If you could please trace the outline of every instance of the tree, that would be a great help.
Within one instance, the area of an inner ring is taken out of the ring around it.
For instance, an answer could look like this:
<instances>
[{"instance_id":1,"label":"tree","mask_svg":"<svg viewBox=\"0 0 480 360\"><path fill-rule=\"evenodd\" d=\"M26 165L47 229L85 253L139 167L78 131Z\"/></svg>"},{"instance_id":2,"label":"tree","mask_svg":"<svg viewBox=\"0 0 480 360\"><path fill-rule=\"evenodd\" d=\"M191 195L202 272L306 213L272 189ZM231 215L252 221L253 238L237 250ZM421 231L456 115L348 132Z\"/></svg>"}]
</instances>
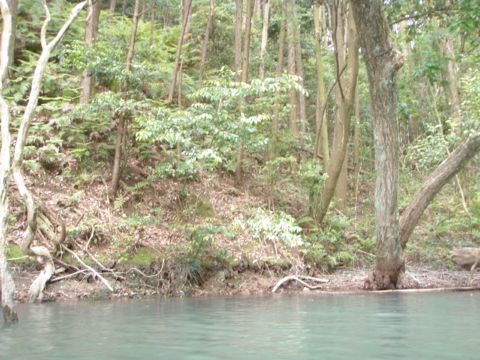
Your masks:
<instances>
[{"instance_id":1,"label":"tree","mask_svg":"<svg viewBox=\"0 0 480 360\"><path fill-rule=\"evenodd\" d=\"M18 321L13 298L15 286L13 280L8 264L6 255L7 245L6 230L9 211L8 182L11 170L11 163L10 148L11 144L10 123L10 110L6 101L3 96L4 87L4 83L8 73L8 68L10 61L9 56L10 42L13 36L13 18L10 5L7 0L0 0L0 4L2 19L2 38L0 52L0 100L1 134L0 167L0 283L1 287L0 291L1 305L5 323Z\"/></svg>"},{"instance_id":2,"label":"tree","mask_svg":"<svg viewBox=\"0 0 480 360\"><path fill-rule=\"evenodd\" d=\"M127 139L127 129L128 123L125 115L120 115L118 121L114 161L112 173L112 178L110 186L110 194L113 198L118 190L121 174L122 150L125 146ZM140 13L141 0L135 0L134 14L132 20L132 28L130 36L130 39L125 68L127 72L131 71L133 58L135 51L136 38Z\"/></svg>"},{"instance_id":3,"label":"tree","mask_svg":"<svg viewBox=\"0 0 480 360\"><path fill-rule=\"evenodd\" d=\"M177 80L181 65L182 59L182 50L184 43L186 35L189 31L190 21L192 9L192 0L185 0L184 6L182 9L182 25L177 47L175 60L174 67L172 73L172 79L168 96L168 101L172 103L177 84Z\"/></svg>"},{"instance_id":4,"label":"tree","mask_svg":"<svg viewBox=\"0 0 480 360\"><path fill-rule=\"evenodd\" d=\"M327 178L321 195L317 218L319 224L324 220L333 197L346 157L348 141L350 133L350 125L355 93L358 71L358 41L357 32L352 16L352 11L348 11L348 43L346 48L344 44L344 33L341 29L345 26L340 13L340 4L336 3L332 6L332 11L335 19L333 23L334 31L334 40L336 55L336 107L335 114L336 118L332 146L331 157L327 169ZM348 55L342 55L345 53L348 48Z\"/></svg>"},{"instance_id":5,"label":"tree","mask_svg":"<svg viewBox=\"0 0 480 360\"><path fill-rule=\"evenodd\" d=\"M200 72L200 80L203 79L203 78L207 56L208 46L209 41L211 32L212 32L213 22L215 7L215 0L210 0L210 2L209 13L205 32L204 37L202 43L201 51Z\"/></svg>"},{"instance_id":6,"label":"tree","mask_svg":"<svg viewBox=\"0 0 480 360\"><path fill-rule=\"evenodd\" d=\"M98 31L100 12L101 5L100 0L93 0L89 5L87 11L87 16L85 30L85 42L86 46L91 48L95 42ZM93 91L94 83L92 76L91 71L85 68L82 78L81 83L81 88L80 103L84 104L89 102Z\"/></svg>"}]
</instances>

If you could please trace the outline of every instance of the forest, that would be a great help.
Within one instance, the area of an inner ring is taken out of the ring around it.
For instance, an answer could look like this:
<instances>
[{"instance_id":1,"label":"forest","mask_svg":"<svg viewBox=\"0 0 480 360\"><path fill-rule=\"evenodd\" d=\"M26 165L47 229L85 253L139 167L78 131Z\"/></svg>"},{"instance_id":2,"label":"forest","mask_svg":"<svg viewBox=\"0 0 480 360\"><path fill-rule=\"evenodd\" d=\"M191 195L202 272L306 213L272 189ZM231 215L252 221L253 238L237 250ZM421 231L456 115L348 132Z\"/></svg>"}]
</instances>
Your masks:
<instances>
[{"instance_id":1,"label":"forest","mask_svg":"<svg viewBox=\"0 0 480 360\"><path fill-rule=\"evenodd\" d=\"M108 297L158 294L171 295L251 294L297 286L312 290L383 290L438 287L480 287L477 269L480 259L480 127L480 3L475 0L117 0L0 0L2 23L0 59L1 150L0 155L0 275L2 308L6 323L17 321L16 302L50 300L104 294ZM415 274L419 268L453 273L450 283L423 282ZM341 279L344 272L363 275L353 284ZM459 264L471 271L458 272Z\"/></svg>"}]
</instances>

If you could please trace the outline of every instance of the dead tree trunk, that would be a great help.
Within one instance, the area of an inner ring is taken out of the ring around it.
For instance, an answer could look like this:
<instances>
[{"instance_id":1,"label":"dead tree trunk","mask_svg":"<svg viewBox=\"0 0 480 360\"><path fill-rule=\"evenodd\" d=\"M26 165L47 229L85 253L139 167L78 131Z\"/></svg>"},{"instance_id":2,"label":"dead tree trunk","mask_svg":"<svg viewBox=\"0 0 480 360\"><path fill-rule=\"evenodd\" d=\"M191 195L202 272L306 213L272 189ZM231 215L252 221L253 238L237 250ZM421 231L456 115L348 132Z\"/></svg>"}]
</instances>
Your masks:
<instances>
[{"instance_id":1,"label":"dead tree trunk","mask_svg":"<svg viewBox=\"0 0 480 360\"><path fill-rule=\"evenodd\" d=\"M297 17L295 6L294 9L294 35L295 53L296 73L299 78L299 82L302 88L304 88L304 68L302 56L301 33L300 27L300 23ZM299 116L299 129L301 133L305 133L306 128L307 124L306 99L305 93L303 91L299 91L298 94Z\"/></svg>"},{"instance_id":2,"label":"dead tree trunk","mask_svg":"<svg viewBox=\"0 0 480 360\"><path fill-rule=\"evenodd\" d=\"M178 41L175 60L174 67L172 74L172 79L168 96L168 102L172 102L177 84L177 79L180 66L183 46L186 34L188 33L188 28L190 23L190 19L192 7L192 0L187 0L185 6L181 33Z\"/></svg>"},{"instance_id":3,"label":"dead tree trunk","mask_svg":"<svg viewBox=\"0 0 480 360\"><path fill-rule=\"evenodd\" d=\"M50 55L63 37L70 26L89 1L84 1L76 5L72 10L69 17L62 27L53 39L47 43L47 26L51 19L46 0L43 0L42 3L45 10L46 17L41 30L41 38L42 52L37 62L33 76L29 99L25 109L19 129L15 147L12 167L13 169L13 175L17 188L27 207L27 226L24 237L21 243L22 251L41 260L44 265L44 268L37 278L32 284L29 291L29 298L32 302L38 298L41 299L45 285L54 272L54 266L51 254L45 246L32 246L37 227L37 207L33 197L26 185L22 168L23 162L24 148L28 132L38 100L42 81Z\"/></svg>"},{"instance_id":4,"label":"dead tree trunk","mask_svg":"<svg viewBox=\"0 0 480 360\"><path fill-rule=\"evenodd\" d=\"M2 19L2 33L0 53L0 106L1 128L0 172L0 287L0 294L1 304L4 320L7 323L15 322L19 320L14 305L14 295L15 285L9 268L6 254L7 246L6 230L9 211L8 182L11 170L11 163L10 148L11 144L10 123L10 110L8 105L3 96L4 82L8 74L8 68L10 61L10 42L13 36L13 18L11 9L7 0L0 0L0 4Z\"/></svg>"},{"instance_id":5,"label":"dead tree trunk","mask_svg":"<svg viewBox=\"0 0 480 360\"><path fill-rule=\"evenodd\" d=\"M400 219L400 236L402 249L405 247L415 227L424 211L436 195L450 180L454 178L457 173L461 171L468 161L472 159L480 150L480 134L476 134L463 143L453 151L447 159L439 165L436 169L428 178L417 192L405 210L404 210Z\"/></svg>"},{"instance_id":6,"label":"dead tree trunk","mask_svg":"<svg viewBox=\"0 0 480 360\"><path fill-rule=\"evenodd\" d=\"M98 0L92 2L89 6L87 12L87 17L85 31L85 43L88 47L92 47L95 42L98 31L99 24L100 10L100 1ZM85 104L89 102L92 95L93 90L94 86L94 82L91 71L89 69L85 69L82 78L80 87L81 87L80 103Z\"/></svg>"},{"instance_id":7,"label":"dead tree trunk","mask_svg":"<svg viewBox=\"0 0 480 360\"><path fill-rule=\"evenodd\" d=\"M112 198L115 197L118 190L121 173L121 166L123 155L122 156L124 145L126 142L126 138L128 123L126 114L120 114L118 120L116 139L114 162L112 172L112 178L109 191ZM137 29L138 29L138 23L140 15L140 6L141 0L136 0L135 3L134 13L132 21L132 28L126 62L126 70L129 71L131 70L135 49Z\"/></svg>"},{"instance_id":8,"label":"dead tree trunk","mask_svg":"<svg viewBox=\"0 0 480 360\"><path fill-rule=\"evenodd\" d=\"M398 103L396 87L396 74L402 64L401 60L392 46L389 36L389 27L383 12L383 0L357 0L351 2L353 13L359 34L368 75L374 124L376 181L375 202L375 215L377 246L376 268L365 285L369 288L378 289L389 289L397 287L397 282L404 269L404 262L400 238L398 207L399 147L397 115Z\"/></svg>"}]
</instances>

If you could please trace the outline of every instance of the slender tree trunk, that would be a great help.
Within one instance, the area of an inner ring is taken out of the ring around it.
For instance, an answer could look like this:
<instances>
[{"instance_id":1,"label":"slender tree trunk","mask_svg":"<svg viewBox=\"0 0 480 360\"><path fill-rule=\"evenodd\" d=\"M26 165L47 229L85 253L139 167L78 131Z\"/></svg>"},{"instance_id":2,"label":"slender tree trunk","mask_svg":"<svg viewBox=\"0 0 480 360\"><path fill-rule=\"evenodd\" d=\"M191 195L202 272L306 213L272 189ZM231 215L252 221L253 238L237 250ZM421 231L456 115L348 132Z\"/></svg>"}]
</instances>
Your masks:
<instances>
[{"instance_id":1,"label":"slender tree trunk","mask_svg":"<svg viewBox=\"0 0 480 360\"><path fill-rule=\"evenodd\" d=\"M260 80L265 80L265 58L267 50L268 34L269 22L270 0L266 0L264 4L263 11L263 17L262 36L261 40L260 59L260 63L259 76Z\"/></svg>"},{"instance_id":2,"label":"slender tree trunk","mask_svg":"<svg viewBox=\"0 0 480 360\"><path fill-rule=\"evenodd\" d=\"M405 247L415 227L424 211L439 191L463 169L467 162L480 152L480 134L477 133L464 142L453 151L446 160L442 162L428 178L414 196L405 210L404 210L400 219L400 236L401 248Z\"/></svg>"},{"instance_id":3,"label":"slender tree trunk","mask_svg":"<svg viewBox=\"0 0 480 360\"><path fill-rule=\"evenodd\" d=\"M234 46L235 48L234 69L237 75L237 80L240 81L241 79L242 55L242 34L243 12L243 0L235 0L236 6L235 25Z\"/></svg>"},{"instance_id":4,"label":"slender tree trunk","mask_svg":"<svg viewBox=\"0 0 480 360\"><path fill-rule=\"evenodd\" d=\"M249 74L250 52L251 33L252 13L253 15L254 0L247 0L246 16L245 29L243 44L243 52L242 71L242 75L241 82L248 82Z\"/></svg>"},{"instance_id":5,"label":"slender tree trunk","mask_svg":"<svg viewBox=\"0 0 480 360\"><path fill-rule=\"evenodd\" d=\"M295 5L295 0L286 0L287 30L287 37L288 59L288 73L291 77L296 75L296 68L295 45L295 25L293 16ZM290 104L291 107L289 128L293 135L297 135L298 133L297 96L296 91L292 88L289 92Z\"/></svg>"},{"instance_id":6,"label":"slender tree trunk","mask_svg":"<svg viewBox=\"0 0 480 360\"><path fill-rule=\"evenodd\" d=\"M215 6L215 0L210 0L210 7L209 12L205 34L203 39L201 51L200 74L200 80L202 80L204 74L207 57L208 46L210 35L212 31L214 14Z\"/></svg>"},{"instance_id":7,"label":"slender tree trunk","mask_svg":"<svg viewBox=\"0 0 480 360\"><path fill-rule=\"evenodd\" d=\"M248 82L249 72L250 51L251 29L252 18L254 7L254 0L247 0L247 4L245 22L245 29L243 43L243 56L242 67L241 80L244 84ZM243 177L243 171L244 147L244 143L243 138L238 145L236 161L236 170L235 177L237 185L241 184ZM240 105L240 112L243 113L243 98Z\"/></svg>"},{"instance_id":8,"label":"slender tree trunk","mask_svg":"<svg viewBox=\"0 0 480 360\"><path fill-rule=\"evenodd\" d=\"M353 172L354 184L354 189L355 199L359 198L358 197L358 188L360 172L360 106L358 86L357 85L355 96L355 113L354 120L355 118L354 131L354 145L353 158L354 168Z\"/></svg>"},{"instance_id":9,"label":"slender tree trunk","mask_svg":"<svg viewBox=\"0 0 480 360\"><path fill-rule=\"evenodd\" d=\"M123 0L122 7L122 16L125 16L126 14L126 12L127 0Z\"/></svg>"},{"instance_id":10,"label":"slender tree trunk","mask_svg":"<svg viewBox=\"0 0 480 360\"><path fill-rule=\"evenodd\" d=\"M95 43L98 32L100 12L100 1L97 0L90 5L87 10L87 17L85 31L85 43L88 47L92 47ZM91 97L93 93L94 85L94 80L91 72L89 69L85 69L82 77L80 86L81 88L80 103L85 104L89 102Z\"/></svg>"},{"instance_id":11,"label":"slender tree trunk","mask_svg":"<svg viewBox=\"0 0 480 360\"><path fill-rule=\"evenodd\" d=\"M327 176L321 198L317 220L319 223L323 222L334 194L341 171L345 161L347 150L348 140L350 133L350 125L356 86L358 71L358 43L357 34L350 10L348 24L349 31L348 40L348 54L346 67L344 66L345 62L339 55L337 63L337 94L336 121L333 138L331 157L327 169ZM340 43L343 38L337 35L337 39ZM348 70L347 75L343 72L344 68ZM342 66L341 69L338 65Z\"/></svg>"},{"instance_id":12,"label":"slender tree trunk","mask_svg":"<svg viewBox=\"0 0 480 360\"><path fill-rule=\"evenodd\" d=\"M116 4L116 0L110 0L109 7L109 19L113 17L115 14Z\"/></svg>"},{"instance_id":13,"label":"slender tree trunk","mask_svg":"<svg viewBox=\"0 0 480 360\"><path fill-rule=\"evenodd\" d=\"M304 81L304 69L302 55L300 24L296 15L296 10L294 15L295 21L295 29L294 27L295 35L295 59L297 75L300 79L300 84L303 88L305 86ZM300 123L299 128L301 133L305 133L306 129L307 120L306 103L306 98L304 92L298 92L299 116Z\"/></svg>"},{"instance_id":14,"label":"slender tree trunk","mask_svg":"<svg viewBox=\"0 0 480 360\"><path fill-rule=\"evenodd\" d=\"M375 215L377 247L376 258L376 267L370 278L365 284L366 288L388 289L397 287L399 278L404 270L404 263L400 239L398 205L399 153L399 138L397 118L398 101L396 87L396 74L402 64L401 60L392 46L389 36L389 27L383 12L383 0L357 0L351 2L355 20L363 50L363 54L368 74L374 125L376 182L375 199Z\"/></svg>"},{"instance_id":15,"label":"slender tree trunk","mask_svg":"<svg viewBox=\"0 0 480 360\"><path fill-rule=\"evenodd\" d=\"M327 168L329 161L328 121L326 109L327 100L325 88L324 73L324 68L322 56L322 45L323 41L322 26L321 26L323 17L322 14L322 6L316 3L314 5L314 10L315 39L315 47L317 70L317 88L316 111L316 127L315 150L315 156L317 156L321 153L323 160L324 168Z\"/></svg>"},{"instance_id":16,"label":"slender tree trunk","mask_svg":"<svg viewBox=\"0 0 480 360\"><path fill-rule=\"evenodd\" d=\"M269 145L269 154L268 158L272 161L276 155L276 147L278 139L278 132L280 120L279 112L280 110L280 104L278 98L274 105L274 114L272 119L270 140ZM286 36L286 26L285 9L282 5L282 18L280 31L279 38L279 46L277 67L276 70L277 76L281 76L283 74L284 64L285 40Z\"/></svg>"},{"instance_id":17,"label":"slender tree trunk","mask_svg":"<svg viewBox=\"0 0 480 360\"><path fill-rule=\"evenodd\" d=\"M112 171L112 178L109 191L112 198L116 196L118 189L121 176L121 167L123 156L123 149L127 139L126 134L127 134L128 122L125 114L120 114L118 119L115 150L114 161ZM136 0L135 2L134 13L132 21L132 27L126 61L126 71L131 71L135 50L136 38L140 13L141 0Z\"/></svg>"},{"instance_id":18,"label":"slender tree trunk","mask_svg":"<svg viewBox=\"0 0 480 360\"><path fill-rule=\"evenodd\" d=\"M186 0L185 6L183 12L185 15L183 18L181 34L180 35L178 42L174 67L172 74L172 79L169 92L168 99L169 102L172 102L177 84L178 73L181 61L182 50L186 34L188 33L188 28L190 23L190 19L192 6L192 0Z\"/></svg>"},{"instance_id":19,"label":"slender tree trunk","mask_svg":"<svg viewBox=\"0 0 480 360\"><path fill-rule=\"evenodd\" d=\"M156 15L157 5L155 0L152 0L151 4L151 8L150 29L150 36L149 45L151 49L153 47L154 39L154 35L156 19Z\"/></svg>"},{"instance_id":20,"label":"slender tree trunk","mask_svg":"<svg viewBox=\"0 0 480 360\"><path fill-rule=\"evenodd\" d=\"M2 34L0 52L0 108L1 130L0 171L0 296L2 311L5 323L10 323L18 321L18 317L15 309L14 296L15 285L9 267L7 257L7 222L9 213L8 180L10 176L11 168L11 160L10 149L11 145L10 122L10 110L8 105L3 96L4 84L8 74L8 68L11 61L10 43L14 37L13 14L15 10L7 0L0 0L0 6L2 18Z\"/></svg>"},{"instance_id":21,"label":"slender tree trunk","mask_svg":"<svg viewBox=\"0 0 480 360\"><path fill-rule=\"evenodd\" d=\"M460 135L460 99L458 89L457 78L457 74L455 54L452 37L448 36L447 37L444 44L444 50L446 54L448 59L447 64L447 68L449 100L452 112L452 127L455 134Z\"/></svg>"}]
</instances>

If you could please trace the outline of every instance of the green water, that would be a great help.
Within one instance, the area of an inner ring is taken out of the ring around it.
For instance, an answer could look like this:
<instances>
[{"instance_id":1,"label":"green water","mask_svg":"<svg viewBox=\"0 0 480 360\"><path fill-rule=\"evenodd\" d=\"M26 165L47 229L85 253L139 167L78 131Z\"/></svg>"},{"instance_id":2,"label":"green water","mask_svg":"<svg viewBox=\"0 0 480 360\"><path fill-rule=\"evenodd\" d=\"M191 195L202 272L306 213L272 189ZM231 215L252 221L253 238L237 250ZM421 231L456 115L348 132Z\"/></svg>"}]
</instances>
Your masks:
<instances>
[{"instance_id":1,"label":"green water","mask_svg":"<svg viewBox=\"0 0 480 360\"><path fill-rule=\"evenodd\" d=\"M480 359L480 293L447 293L449 294L369 295L318 297L314 296L286 296L253 298L149 299L151 300L31 305L21 306L19 310L21 322L17 325L0 328L0 359L176 359L350 359Z\"/></svg>"}]
</instances>

